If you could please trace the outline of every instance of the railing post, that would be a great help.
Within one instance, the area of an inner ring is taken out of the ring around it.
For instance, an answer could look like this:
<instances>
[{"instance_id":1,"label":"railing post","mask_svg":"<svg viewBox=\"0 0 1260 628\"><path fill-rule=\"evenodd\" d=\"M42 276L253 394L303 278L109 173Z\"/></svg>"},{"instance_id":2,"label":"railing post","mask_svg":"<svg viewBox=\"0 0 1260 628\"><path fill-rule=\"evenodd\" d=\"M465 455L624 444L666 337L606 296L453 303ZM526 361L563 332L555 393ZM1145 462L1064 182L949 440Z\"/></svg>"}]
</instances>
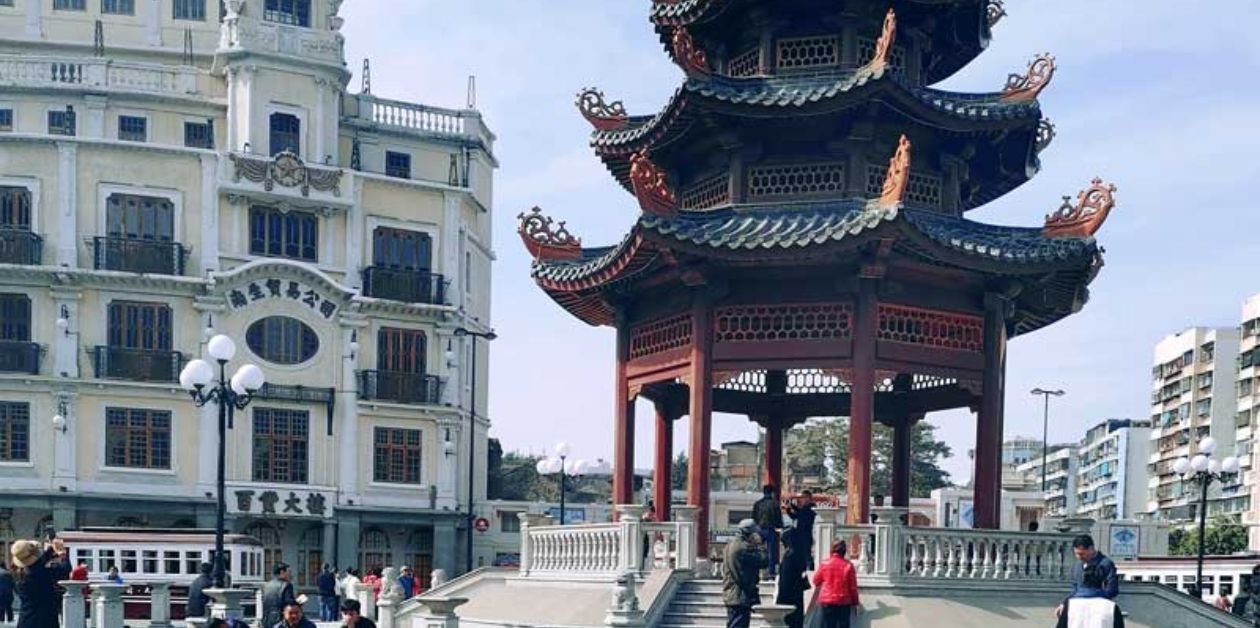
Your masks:
<instances>
[{"instance_id":1,"label":"railing post","mask_svg":"<svg viewBox=\"0 0 1260 628\"><path fill-rule=\"evenodd\" d=\"M164 582L152 583L150 592L151 596L151 618L149 624L150 628L168 628L171 626L170 601L170 583Z\"/></svg>"},{"instance_id":2,"label":"railing post","mask_svg":"<svg viewBox=\"0 0 1260 628\"><path fill-rule=\"evenodd\" d=\"M698 563L698 557L696 553L695 533L696 535L695 521L699 510L697 506L684 505L671 507L675 521L677 537L675 541L676 569L696 571Z\"/></svg>"},{"instance_id":3,"label":"railing post","mask_svg":"<svg viewBox=\"0 0 1260 628\"><path fill-rule=\"evenodd\" d=\"M93 584L93 609L92 614L95 628L117 628L123 625L124 617L122 595L127 586L120 584Z\"/></svg>"},{"instance_id":4,"label":"railing post","mask_svg":"<svg viewBox=\"0 0 1260 628\"><path fill-rule=\"evenodd\" d=\"M520 544L519 567L519 575L523 577L528 576L532 562L531 557L532 548L531 537L531 522L529 513L522 512L517 514L520 524Z\"/></svg>"},{"instance_id":5,"label":"railing post","mask_svg":"<svg viewBox=\"0 0 1260 628\"><path fill-rule=\"evenodd\" d=\"M62 628L85 628L86 622L84 600L84 591L89 583L82 581L60 581L59 584L65 591L62 601Z\"/></svg>"},{"instance_id":6,"label":"railing post","mask_svg":"<svg viewBox=\"0 0 1260 628\"><path fill-rule=\"evenodd\" d=\"M376 620L377 615L376 608L376 601L373 590L371 585L360 582L353 586L354 591L352 591L353 597L360 602L361 610L362 615Z\"/></svg>"},{"instance_id":7,"label":"railing post","mask_svg":"<svg viewBox=\"0 0 1260 628\"><path fill-rule=\"evenodd\" d=\"M603 623L607 626L621 628L637 628L645 625L644 614L641 609L635 588L635 574L627 572L619 575L612 589L612 598L610 607Z\"/></svg>"},{"instance_id":8,"label":"railing post","mask_svg":"<svg viewBox=\"0 0 1260 628\"><path fill-rule=\"evenodd\" d=\"M454 612L457 607L468 602L468 598L434 597L416 597L416 601L426 608L427 612L420 614L421 623L413 623L414 628L458 628L460 623L458 617Z\"/></svg>"},{"instance_id":9,"label":"railing post","mask_svg":"<svg viewBox=\"0 0 1260 628\"><path fill-rule=\"evenodd\" d=\"M242 601L254 594L250 591L241 589L208 589L203 592L212 599L210 610L211 617L227 619L243 619L243 608ZM259 612L262 606L258 606Z\"/></svg>"},{"instance_id":10,"label":"railing post","mask_svg":"<svg viewBox=\"0 0 1260 628\"><path fill-rule=\"evenodd\" d=\"M644 572L643 559L643 543L642 518L646 508L640 505L616 505L616 511L620 513L619 517L620 537L620 555L616 570L619 575L628 572L640 573Z\"/></svg>"},{"instance_id":11,"label":"railing post","mask_svg":"<svg viewBox=\"0 0 1260 628\"><path fill-rule=\"evenodd\" d=\"M839 509L829 506L819 506L817 510L814 526L814 537L815 541L814 554L814 560L815 566L819 566L830 557L831 546L835 539L835 530Z\"/></svg>"}]
</instances>

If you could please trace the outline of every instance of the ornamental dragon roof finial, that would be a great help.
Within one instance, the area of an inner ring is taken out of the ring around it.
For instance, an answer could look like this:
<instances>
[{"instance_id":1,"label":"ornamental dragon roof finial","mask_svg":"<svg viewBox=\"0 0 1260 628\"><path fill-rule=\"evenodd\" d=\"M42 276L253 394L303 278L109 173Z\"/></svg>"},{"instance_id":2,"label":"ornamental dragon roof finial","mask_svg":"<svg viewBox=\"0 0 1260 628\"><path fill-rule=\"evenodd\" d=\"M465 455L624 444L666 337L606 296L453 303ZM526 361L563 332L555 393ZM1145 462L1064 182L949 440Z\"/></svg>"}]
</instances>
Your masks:
<instances>
[{"instance_id":1,"label":"ornamental dragon roof finial","mask_svg":"<svg viewBox=\"0 0 1260 628\"><path fill-rule=\"evenodd\" d=\"M988 0L986 8L986 17L989 28L993 27L1005 17L1008 15L1004 6L1003 0Z\"/></svg>"},{"instance_id":2,"label":"ornamental dragon roof finial","mask_svg":"<svg viewBox=\"0 0 1260 628\"><path fill-rule=\"evenodd\" d=\"M1035 142L1035 151L1039 154L1047 148L1052 142L1057 134L1055 126L1049 119L1043 118L1039 122Z\"/></svg>"},{"instance_id":3,"label":"ornamental dragon roof finial","mask_svg":"<svg viewBox=\"0 0 1260 628\"><path fill-rule=\"evenodd\" d=\"M553 219L542 214L540 208L534 207L530 212L518 214L518 232L526 248L535 260L568 260L577 259L580 255L581 241L570 234L563 221L558 223L558 228L552 229Z\"/></svg>"},{"instance_id":4,"label":"ornamental dragon roof finial","mask_svg":"<svg viewBox=\"0 0 1260 628\"><path fill-rule=\"evenodd\" d=\"M711 72L705 52L695 47L694 41L685 27L678 27L674 32L672 40L672 49L675 60L688 76L708 76Z\"/></svg>"},{"instance_id":5,"label":"ornamental dragon roof finial","mask_svg":"<svg viewBox=\"0 0 1260 628\"><path fill-rule=\"evenodd\" d=\"M890 8L887 13L884 21L881 34L874 46L874 52L868 67L876 69L886 66L890 57L893 44L896 38L897 21L894 9Z\"/></svg>"},{"instance_id":6,"label":"ornamental dragon roof finial","mask_svg":"<svg viewBox=\"0 0 1260 628\"><path fill-rule=\"evenodd\" d=\"M578 94L576 104L581 114L598 131L609 131L623 128L628 125L628 116L622 101L605 102L603 93L595 88L585 88Z\"/></svg>"},{"instance_id":7,"label":"ornamental dragon roof finial","mask_svg":"<svg viewBox=\"0 0 1260 628\"><path fill-rule=\"evenodd\" d=\"M643 211L662 217L671 218L677 214L677 204L675 195L669 186L664 171L652 163L645 148L630 157L630 177L633 189Z\"/></svg>"},{"instance_id":8,"label":"ornamental dragon roof finial","mask_svg":"<svg viewBox=\"0 0 1260 628\"><path fill-rule=\"evenodd\" d=\"M1046 216L1043 235L1048 238L1079 237L1092 237L1101 227L1111 210L1115 206L1114 193L1117 189L1115 185L1105 184L1101 178L1095 177L1088 188L1080 192L1074 206L1068 196L1063 196L1063 205L1056 211Z\"/></svg>"},{"instance_id":9,"label":"ornamental dragon roof finial","mask_svg":"<svg viewBox=\"0 0 1260 628\"><path fill-rule=\"evenodd\" d=\"M911 142L904 133L900 138L897 149L890 161L878 203L882 207L891 207L901 203L904 197L908 181L911 157Z\"/></svg>"},{"instance_id":10,"label":"ornamental dragon roof finial","mask_svg":"<svg viewBox=\"0 0 1260 628\"><path fill-rule=\"evenodd\" d=\"M1004 102L1030 102L1035 100L1043 89L1049 84L1056 70L1055 59L1048 52L1037 56L1030 64L1024 75L1010 74L1000 99Z\"/></svg>"}]
</instances>

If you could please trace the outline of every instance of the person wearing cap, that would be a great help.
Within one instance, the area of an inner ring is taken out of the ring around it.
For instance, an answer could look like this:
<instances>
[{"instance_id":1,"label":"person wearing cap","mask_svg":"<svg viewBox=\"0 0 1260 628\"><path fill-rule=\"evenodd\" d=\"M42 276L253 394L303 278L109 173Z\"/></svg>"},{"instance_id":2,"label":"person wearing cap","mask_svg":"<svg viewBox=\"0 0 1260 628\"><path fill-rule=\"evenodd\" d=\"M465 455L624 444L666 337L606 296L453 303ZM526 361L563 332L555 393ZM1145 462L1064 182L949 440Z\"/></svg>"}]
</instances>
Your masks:
<instances>
[{"instance_id":1,"label":"person wearing cap","mask_svg":"<svg viewBox=\"0 0 1260 628\"><path fill-rule=\"evenodd\" d=\"M417 581L410 567L408 566L403 566L398 580L401 589L405 598L403 599L408 599L417 593Z\"/></svg>"},{"instance_id":2,"label":"person wearing cap","mask_svg":"<svg viewBox=\"0 0 1260 628\"><path fill-rule=\"evenodd\" d=\"M757 523L751 519L745 519L739 523L738 537L727 544L721 568L723 591L723 600L727 613L727 628L748 628L750 624L752 607L760 604L758 585L760 577L760 570L766 567L768 563L766 552L763 548Z\"/></svg>"},{"instance_id":3,"label":"person wearing cap","mask_svg":"<svg viewBox=\"0 0 1260 628\"><path fill-rule=\"evenodd\" d=\"M50 543L43 546L32 540L18 540L11 545L11 559L15 568L14 575L17 595L21 600L18 616L17 628L48 628L58 626L59 598L56 588L58 581L67 579L72 571L62 539L54 538Z\"/></svg>"},{"instance_id":4,"label":"person wearing cap","mask_svg":"<svg viewBox=\"0 0 1260 628\"><path fill-rule=\"evenodd\" d=\"M262 592L262 626L266 627L275 626L283 620L283 612L285 607L296 600L293 586L290 580L290 569L288 565L282 562L276 564L273 568L273 578L264 585Z\"/></svg>"}]
</instances>

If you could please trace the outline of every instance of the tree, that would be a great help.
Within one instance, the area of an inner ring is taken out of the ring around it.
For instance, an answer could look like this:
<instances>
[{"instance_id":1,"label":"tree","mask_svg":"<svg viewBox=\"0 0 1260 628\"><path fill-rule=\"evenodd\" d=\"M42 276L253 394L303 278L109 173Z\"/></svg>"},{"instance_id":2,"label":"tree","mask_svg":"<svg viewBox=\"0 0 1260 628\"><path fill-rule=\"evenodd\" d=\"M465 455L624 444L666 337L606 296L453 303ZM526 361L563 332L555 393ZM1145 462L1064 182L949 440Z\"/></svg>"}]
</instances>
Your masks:
<instances>
[{"instance_id":1,"label":"tree","mask_svg":"<svg viewBox=\"0 0 1260 628\"><path fill-rule=\"evenodd\" d=\"M501 499L502 488L501 484L502 480L502 463L503 453L501 444L499 440L495 438L488 439L487 458L487 482L486 493L488 499Z\"/></svg>"},{"instance_id":2,"label":"tree","mask_svg":"<svg viewBox=\"0 0 1260 628\"><path fill-rule=\"evenodd\" d=\"M1222 556L1246 550L1248 546L1248 537L1247 528L1231 517L1222 516L1213 520L1205 532L1205 555ZM1175 555L1197 556L1199 547L1199 537L1197 528L1190 530L1174 530L1170 536L1170 552Z\"/></svg>"},{"instance_id":3,"label":"tree","mask_svg":"<svg viewBox=\"0 0 1260 628\"><path fill-rule=\"evenodd\" d=\"M688 476L688 459L686 453L679 452L673 462L671 469L671 486L672 490L685 490Z\"/></svg>"},{"instance_id":4,"label":"tree","mask_svg":"<svg viewBox=\"0 0 1260 628\"><path fill-rule=\"evenodd\" d=\"M785 463L788 467L791 488L797 489L812 487L826 492L841 493L846 491L849 435L849 422L847 418L811 420L788 431L785 447ZM940 467L940 462L952 456L952 448L935 437L935 426L920 421L913 428L911 434L911 497L928 497L932 490L950 485L948 472ZM891 495L893 428L876 423L872 432L871 488L872 494Z\"/></svg>"}]
</instances>

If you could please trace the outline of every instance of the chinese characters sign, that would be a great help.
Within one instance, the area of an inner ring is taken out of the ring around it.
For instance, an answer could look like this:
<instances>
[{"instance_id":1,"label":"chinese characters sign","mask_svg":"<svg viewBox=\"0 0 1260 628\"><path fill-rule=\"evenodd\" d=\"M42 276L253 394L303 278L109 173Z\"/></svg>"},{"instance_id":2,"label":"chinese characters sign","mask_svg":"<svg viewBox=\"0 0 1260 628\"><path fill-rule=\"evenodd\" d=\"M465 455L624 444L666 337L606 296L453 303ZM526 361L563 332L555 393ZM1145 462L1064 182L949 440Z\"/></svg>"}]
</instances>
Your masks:
<instances>
[{"instance_id":1,"label":"chinese characters sign","mask_svg":"<svg viewBox=\"0 0 1260 628\"><path fill-rule=\"evenodd\" d=\"M254 281L245 286L231 290L228 295L229 306L233 309L242 309L254 302L265 299L285 299L303 304L326 319L331 319L337 310L336 302L312 288L297 281L271 278L262 281Z\"/></svg>"},{"instance_id":2,"label":"chinese characters sign","mask_svg":"<svg viewBox=\"0 0 1260 628\"><path fill-rule=\"evenodd\" d=\"M319 491L279 489L271 489L256 486L252 487L230 487L227 498L229 511L235 514L249 514L267 516L302 517L316 517L323 518L332 516L333 499L331 494Z\"/></svg>"}]
</instances>

